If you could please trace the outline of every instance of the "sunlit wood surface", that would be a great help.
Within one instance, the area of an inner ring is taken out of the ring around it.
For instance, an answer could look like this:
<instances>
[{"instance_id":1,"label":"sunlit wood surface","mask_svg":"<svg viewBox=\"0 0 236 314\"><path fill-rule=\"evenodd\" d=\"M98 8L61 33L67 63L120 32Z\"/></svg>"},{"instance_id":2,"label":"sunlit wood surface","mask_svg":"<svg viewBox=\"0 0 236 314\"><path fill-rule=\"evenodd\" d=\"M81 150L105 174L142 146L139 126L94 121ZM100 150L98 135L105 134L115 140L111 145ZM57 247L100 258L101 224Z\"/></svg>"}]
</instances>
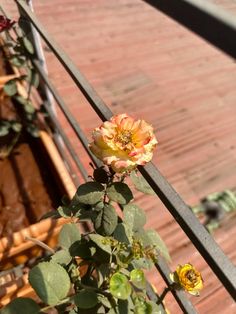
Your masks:
<instances>
[{"instance_id":1,"label":"sunlit wood surface","mask_svg":"<svg viewBox=\"0 0 236 314\"><path fill-rule=\"evenodd\" d=\"M35 0L35 11L39 18L89 80L114 113L127 113L135 117L141 117L153 124L159 141L159 145L154 158L154 162L186 202L190 205L198 204L200 198L212 192L236 187L236 66L234 61L192 33L140 0ZM168 212L155 197L144 197L138 194L138 202L146 210L148 217L147 227L157 229L168 245L173 259L172 267L187 262L194 264L202 273L205 283L205 288L199 298L191 298L199 312L203 314L236 314L236 306L199 254ZM90 138L91 130L101 122L51 52L45 48L50 77L56 85L86 134ZM232 215L225 218L220 229L215 232L215 239L232 261L236 262L235 240L236 236L236 216ZM58 115L73 143L88 169L88 161L77 139L58 111ZM236 2L231 0L213 0L236 16ZM159 275L153 272L149 276L159 292L163 290L163 283ZM167 308L173 313L182 313L169 295L166 300ZM1 4L5 6L12 15L16 16L13 1L2 0Z\"/></svg>"}]
</instances>

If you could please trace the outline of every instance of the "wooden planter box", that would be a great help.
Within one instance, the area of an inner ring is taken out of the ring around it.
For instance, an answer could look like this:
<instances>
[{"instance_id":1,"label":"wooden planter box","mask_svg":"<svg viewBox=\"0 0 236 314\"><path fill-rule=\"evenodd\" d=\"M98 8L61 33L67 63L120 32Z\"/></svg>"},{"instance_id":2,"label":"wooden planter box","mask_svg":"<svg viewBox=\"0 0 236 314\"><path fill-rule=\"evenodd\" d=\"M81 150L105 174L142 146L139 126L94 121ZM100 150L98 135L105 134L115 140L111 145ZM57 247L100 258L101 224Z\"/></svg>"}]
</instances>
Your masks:
<instances>
[{"instance_id":1,"label":"wooden planter box","mask_svg":"<svg viewBox=\"0 0 236 314\"><path fill-rule=\"evenodd\" d=\"M5 305L18 296L25 296L33 292L27 281L27 274L22 275L22 272L18 275L15 267L18 265L23 265L25 262L42 254L43 249L34 242L28 240L27 237L37 239L44 242L49 246L53 248L57 242L57 236L61 227L67 220L63 219L55 220L49 218L33 224L19 231L13 233L9 236L0 238L0 271L8 269L8 271L0 272L0 307ZM77 190L64 163L50 135L45 131L40 131L40 135L39 140L40 144L43 148L43 155L46 152L54 171L56 178L56 180L62 188L63 192L71 199ZM5 82L19 75L16 69L13 68L13 74L0 77L0 97L3 97L2 87L4 86ZM25 97L26 91L23 85L18 82L18 93Z\"/></svg>"},{"instance_id":2,"label":"wooden planter box","mask_svg":"<svg viewBox=\"0 0 236 314\"><path fill-rule=\"evenodd\" d=\"M67 220L62 218L57 220L55 220L48 218L23 229L18 232L14 232L11 237L5 237L0 239L0 253L1 267L9 268L13 265L18 265L23 264L33 258L41 255L43 251L42 247L37 246L34 242L27 240L26 237L30 237L42 241L52 248L56 246L57 242L57 237L61 227ZM28 275L26 274L22 276L21 272L19 276L13 269L8 272L4 271L2 276L0 275L0 307L6 305L13 299L20 296L22 297L32 295L33 291L31 287L28 283ZM70 198L74 195L76 189L64 164L54 144L48 134L42 131L41 136L41 141L45 148L55 167L60 182L63 186L65 191Z\"/></svg>"}]
</instances>

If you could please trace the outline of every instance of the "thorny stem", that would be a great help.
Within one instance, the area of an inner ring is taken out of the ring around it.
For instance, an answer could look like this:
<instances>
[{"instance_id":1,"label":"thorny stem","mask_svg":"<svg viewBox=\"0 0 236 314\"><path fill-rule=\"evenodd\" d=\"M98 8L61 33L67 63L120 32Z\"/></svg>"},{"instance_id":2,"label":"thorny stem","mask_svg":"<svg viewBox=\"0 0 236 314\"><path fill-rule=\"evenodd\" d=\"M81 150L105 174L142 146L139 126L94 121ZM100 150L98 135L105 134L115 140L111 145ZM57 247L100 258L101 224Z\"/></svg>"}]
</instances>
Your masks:
<instances>
[{"instance_id":1,"label":"thorny stem","mask_svg":"<svg viewBox=\"0 0 236 314\"><path fill-rule=\"evenodd\" d=\"M28 92L27 100L31 99L30 98L32 88L33 84L32 79L32 71L31 74L29 85ZM28 58L27 61L28 68L31 72L32 69L31 64L31 62Z\"/></svg>"},{"instance_id":2,"label":"thorny stem","mask_svg":"<svg viewBox=\"0 0 236 314\"><path fill-rule=\"evenodd\" d=\"M86 289L92 291L103 293L105 291L101 291L100 289L90 286L80 283L79 284L78 286L84 289Z\"/></svg>"},{"instance_id":3,"label":"thorny stem","mask_svg":"<svg viewBox=\"0 0 236 314\"><path fill-rule=\"evenodd\" d=\"M32 82L30 82L28 91L27 100L29 101L31 93L32 85L33 85Z\"/></svg>"},{"instance_id":4,"label":"thorny stem","mask_svg":"<svg viewBox=\"0 0 236 314\"><path fill-rule=\"evenodd\" d=\"M82 234L82 235L80 236L85 237L89 235L94 233L93 229L92 231L87 232Z\"/></svg>"},{"instance_id":5,"label":"thorny stem","mask_svg":"<svg viewBox=\"0 0 236 314\"><path fill-rule=\"evenodd\" d=\"M55 305L52 306L52 305L47 306L41 309L40 312L44 312L55 307L56 306L64 304L72 300L73 297L69 297L67 298L66 298L60 301Z\"/></svg>"},{"instance_id":6,"label":"thorny stem","mask_svg":"<svg viewBox=\"0 0 236 314\"><path fill-rule=\"evenodd\" d=\"M30 236L26 236L25 239L30 241L36 244L44 249L49 251L53 254L55 254L55 251L47 245L39 240L31 237Z\"/></svg>"}]
</instances>

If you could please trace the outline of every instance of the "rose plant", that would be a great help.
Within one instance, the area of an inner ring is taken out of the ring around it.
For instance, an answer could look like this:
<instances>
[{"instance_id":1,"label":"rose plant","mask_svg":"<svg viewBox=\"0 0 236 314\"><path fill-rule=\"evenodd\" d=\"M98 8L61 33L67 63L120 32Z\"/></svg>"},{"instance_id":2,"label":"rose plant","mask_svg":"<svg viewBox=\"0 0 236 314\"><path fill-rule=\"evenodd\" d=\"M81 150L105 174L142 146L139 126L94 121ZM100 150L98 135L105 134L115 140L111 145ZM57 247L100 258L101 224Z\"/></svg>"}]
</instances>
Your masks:
<instances>
[{"instance_id":1,"label":"rose plant","mask_svg":"<svg viewBox=\"0 0 236 314\"><path fill-rule=\"evenodd\" d=\"M0 119L0 137L4 138L10 135L11 141L7 146L2 147L0 154L0 157L3 158L8 156L24 130L34 137L38 137L38 129L37 116L38 112L32 104L31 99L32 86L37 87L39 83L39 77L31 61L31 60L34 55L34 50L33 46L26 36L22 28L14 21L9 19L4 15L0 15L0 31L2 39L2 52L8 64L18 69L19 75L14 78L8 80L3 87L1 94L1 98L6 97L11 97L16 109L16 118L12 119L5 117ZM27 96L23 96L19 91L18 84L21 83L27 91ZM0 107L4 105L1 103Z\"/></svg>"},{"instance_id":2,"label":"rose plant","mask_svg":"<svg viewBox=\"0 0 236 314\"><path fill-rule=\"evenodd\" d=\"M71 202L66 202L50 215L56 218L61 217L69 218L69 222L63 226L60 232L58 242L58 249L52 254L32 268L29 274L29 281L36 293L43 302L39 305L30 298L19 298L14 300L2 310L2 314L23 314L44 313L53 308L59 313L73 314L78 313L118 313L122 314L127 313L164 313L159 305L163 299L164 295L160 296L157 304L148 298L144 269L150 269L161 255L169 262L170 257L165 244L155 230L145 230L146 217L144 211L135 203L133 194L129 186L124 182L129 175L134 185L138 190L148 194L154 193L150 186L136 171L136 165L142 165L151 160L154 149L157 143L152 126L141 120L136 121L124 113L112 118L94 130L90 147L94 154L105 163L99 168L94 168L91 180L79 186L76 193ZM173 288L182 288L191 292L201 289L200 275L189 263L183 267L177 269ZM90 225L90 231L82 233L79 224L86 220ZM117 215L118 206L121 210L121 214Z\"/></svg>"}]
</instances>

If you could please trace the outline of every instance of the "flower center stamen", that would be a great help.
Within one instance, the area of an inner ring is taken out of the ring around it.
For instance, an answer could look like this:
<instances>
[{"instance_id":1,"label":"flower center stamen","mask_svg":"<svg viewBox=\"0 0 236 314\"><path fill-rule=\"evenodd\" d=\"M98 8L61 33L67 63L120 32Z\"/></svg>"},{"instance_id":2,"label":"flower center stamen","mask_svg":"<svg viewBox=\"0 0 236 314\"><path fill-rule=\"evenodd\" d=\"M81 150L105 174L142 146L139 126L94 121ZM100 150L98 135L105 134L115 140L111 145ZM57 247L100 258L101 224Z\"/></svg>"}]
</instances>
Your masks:
<instances>
[{"instance_id":1,"label":"flower center stamen","mask_svg":"<svg viewBox=\"0 0 236 314\"><path fill-rule=\"evenodd\" d=\"M194 271L191 270L186 273L186 277L192 282L195 282L197 280L196 275Z\"/></svg>"},{"instance_id":2,"label":"flower center stamen","mask_svg":"<svg viewBox=\"0 0 236 314\"><path fill-rule=\"evenodd\" d=\"M132 143L132 133L130 131L124 130L125 131L120 131L122 132L118 133L116 140L123 145L126 145L130 143L131 141Z\"/></svg>"}]
</instances>

